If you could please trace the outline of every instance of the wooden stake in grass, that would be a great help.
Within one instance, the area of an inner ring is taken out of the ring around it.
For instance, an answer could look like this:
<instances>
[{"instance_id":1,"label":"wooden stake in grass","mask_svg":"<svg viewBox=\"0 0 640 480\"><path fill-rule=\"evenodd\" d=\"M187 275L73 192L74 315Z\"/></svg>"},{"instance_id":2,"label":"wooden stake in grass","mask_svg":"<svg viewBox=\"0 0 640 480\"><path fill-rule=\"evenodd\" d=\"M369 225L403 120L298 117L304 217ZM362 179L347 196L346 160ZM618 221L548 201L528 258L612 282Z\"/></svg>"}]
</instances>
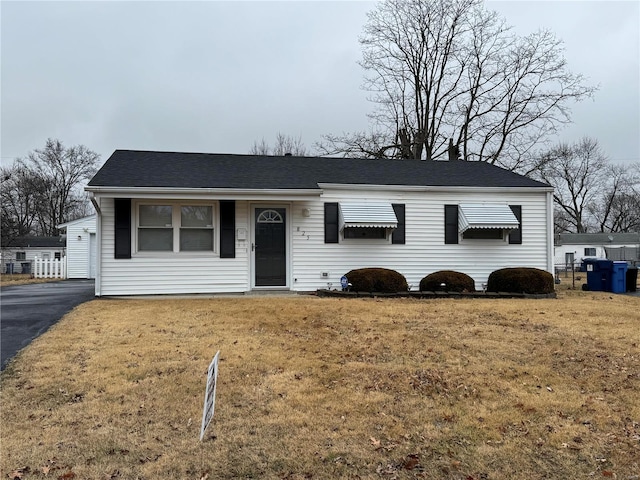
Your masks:
<instances>
[{"instance_id":1,"label":"wooden stake in grass","mask_svg":"<svg viewBox=\"0 0 640 480\"><path fill-rule=\"evenodd\" d=\"M200 441L202 441L206 430L214 415L215 401L216 390L218 370L218 364L220 352L218 350L209 366L206 387L203 411L203 416L200 437Z\"/></svg>"}]
</instances>

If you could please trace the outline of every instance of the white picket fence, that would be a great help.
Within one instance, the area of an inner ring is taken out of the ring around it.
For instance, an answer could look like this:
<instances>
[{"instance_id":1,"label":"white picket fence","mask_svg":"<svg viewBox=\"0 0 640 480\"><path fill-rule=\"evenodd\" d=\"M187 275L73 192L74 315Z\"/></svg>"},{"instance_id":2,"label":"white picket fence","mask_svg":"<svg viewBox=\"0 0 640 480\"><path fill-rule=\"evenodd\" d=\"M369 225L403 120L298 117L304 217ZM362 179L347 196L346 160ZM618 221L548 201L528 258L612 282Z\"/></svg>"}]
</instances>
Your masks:
<instances>
[{"instance_id":1,"label":"white picket fence","mask_svg":"<svg viewBox=\"0 0 640 480\"><path fill-rule=\"evenodd\" d=\"M35 278L56 278L67 279L67 262L66 255L60 259L43 259L36 257L33 262L33 273Z\"/></svg>"}]
</instances>

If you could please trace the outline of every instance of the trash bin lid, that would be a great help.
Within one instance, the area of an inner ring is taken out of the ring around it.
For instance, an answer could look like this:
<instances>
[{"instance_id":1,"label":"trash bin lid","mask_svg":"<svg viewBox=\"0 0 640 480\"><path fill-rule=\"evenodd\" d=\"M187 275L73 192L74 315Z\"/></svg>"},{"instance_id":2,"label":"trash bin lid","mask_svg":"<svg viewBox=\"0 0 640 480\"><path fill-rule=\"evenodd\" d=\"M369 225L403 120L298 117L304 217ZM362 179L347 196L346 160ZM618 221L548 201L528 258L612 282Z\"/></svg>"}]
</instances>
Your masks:
<instances>
[{"instance_id":1,"label":"trash bin lid","mask_svg":"<svg viewBox=\"0 0 640 480\"><path fill-rule=\"evenodd\" d=\"M599 268L602 269L612 269L613 267L613 263L615 263L611 260L603 259L599 259L597 262Z\"/></svg>"}]
</instances>

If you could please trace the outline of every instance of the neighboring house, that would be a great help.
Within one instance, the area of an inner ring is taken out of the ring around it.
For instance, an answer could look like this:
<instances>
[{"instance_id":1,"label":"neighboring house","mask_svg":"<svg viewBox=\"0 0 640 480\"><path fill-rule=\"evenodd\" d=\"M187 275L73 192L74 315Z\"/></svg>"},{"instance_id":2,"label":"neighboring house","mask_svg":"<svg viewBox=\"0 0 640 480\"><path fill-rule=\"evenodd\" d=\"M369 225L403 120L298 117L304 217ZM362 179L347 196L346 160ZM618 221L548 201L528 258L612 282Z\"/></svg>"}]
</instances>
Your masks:
<instances>
[{"instance_id":1,"label":"neighboring house","mask_svg":"<svg viewBox=\"0 0 640 480\"><path fill-rule=\"evenodd\" d=\"M171 294L239 292L273 289L310 292L320 288L340 288L340 278L352 268L383 267L400 271L416 291L421 278L433 272L450 268L471 275L480 289L492 271L502 267L527 266L553 272L553 206L552 187L483 162L354 159L183 153L116 150L86 187L97 211L97 260L96 295Z\"/></svg>"},{"instance_id":2,"label":"neighboring house","mask_svg":"<svg viewBox=\"0 0 640 480\"><path fill-rule=\"evenodd\" d=\"M33 261L36 257L40 259L62 259L65 255L65 238L61 236L50 237L52 236L24 236L13 239L6 245L2 245L2 272L9 273L13 268L13 273L33 273Z\"/></svg>"},{"instance_id":3,"label":"neighboring house","mask_svg":"<svg viewBox=\"0 0 640 480\"><path fill-rule=\"evenodd\" d=\"M624 260L635 262L640 261L640 233L567 233L556 235L555 244L555 264L560 267L565 266L569 267L572 265L576 267L580 266L584 258L610 259L615 261Z\"/></svg>"},{"instance_id":4,"label":"neighboring house","mask_svg":"<svg viewBox=\"0 0 640 480\"><path fill-rule=\"evenodd\" d=\"M96 277L96 215L90 216L78 219L59 225L58 228L65 231L67 242L67 278L75 279L90 279Z\"/></svg>"}]
</instances>

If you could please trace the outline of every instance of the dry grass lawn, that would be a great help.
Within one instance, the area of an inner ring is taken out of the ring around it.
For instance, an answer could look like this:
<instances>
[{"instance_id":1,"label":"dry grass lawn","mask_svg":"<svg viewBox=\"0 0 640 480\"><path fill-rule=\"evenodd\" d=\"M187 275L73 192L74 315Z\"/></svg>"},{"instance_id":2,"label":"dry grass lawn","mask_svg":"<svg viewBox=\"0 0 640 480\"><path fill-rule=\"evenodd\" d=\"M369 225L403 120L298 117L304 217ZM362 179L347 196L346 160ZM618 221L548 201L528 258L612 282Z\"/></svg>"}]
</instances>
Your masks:
<instances>
[{"instance_id":1,"label":"dry grass lawn","mask_svg":"<svg viewBox=\"0 0 640 480\"><path fill-rule=\"evenodd\" d=\"M36 283L42 283L56 281L60 281L60 279L48 278L33 278L31 274L0 274L0 287L19 285L29 284Z\"/></svg>"},{"instance_id":2,"label":"dry grass lawn","mask_svg":"<svg viewBox=\"0 0 640 480\"><path fill-rule=\"evenodd\" d=\"M111 479L207 479L232 478L301 479L355 478L506 479L639 478L640 463L640 297L565 290L556 300L499 300L321 299L313 297L248 297L201 299L97 300L78 307L17 357L1 376L2 478ZM221 352L215 416L202 443L199 435L207 367L218 348Z\"/></svg>"}]
</instances>

